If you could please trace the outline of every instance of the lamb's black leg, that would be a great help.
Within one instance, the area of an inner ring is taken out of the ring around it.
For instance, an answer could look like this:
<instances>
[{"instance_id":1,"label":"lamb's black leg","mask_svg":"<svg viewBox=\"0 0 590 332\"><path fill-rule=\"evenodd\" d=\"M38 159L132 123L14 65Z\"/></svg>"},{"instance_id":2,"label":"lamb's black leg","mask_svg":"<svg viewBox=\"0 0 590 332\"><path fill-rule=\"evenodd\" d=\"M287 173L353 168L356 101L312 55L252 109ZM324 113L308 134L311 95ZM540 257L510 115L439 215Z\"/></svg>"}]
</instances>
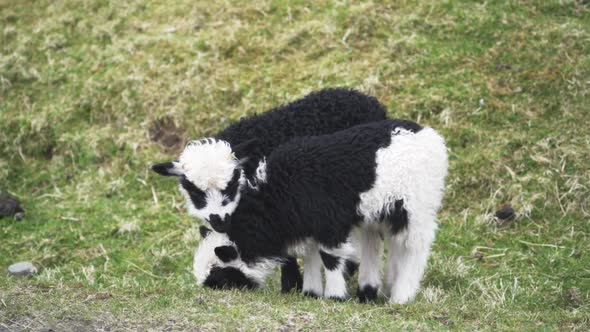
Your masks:
<instances>
[{"instance_id":1,"label":"lamb's black leg","mask_svg":"<svg viewBox=\"0 0 590 332\"><path fill-rule=\"evenodd\" d=\"M302 288L303 281L296 258L292 256L289 256L281 268L281 293L287 293L295 289L299 292Z\"/></svg>"}]
</instances>

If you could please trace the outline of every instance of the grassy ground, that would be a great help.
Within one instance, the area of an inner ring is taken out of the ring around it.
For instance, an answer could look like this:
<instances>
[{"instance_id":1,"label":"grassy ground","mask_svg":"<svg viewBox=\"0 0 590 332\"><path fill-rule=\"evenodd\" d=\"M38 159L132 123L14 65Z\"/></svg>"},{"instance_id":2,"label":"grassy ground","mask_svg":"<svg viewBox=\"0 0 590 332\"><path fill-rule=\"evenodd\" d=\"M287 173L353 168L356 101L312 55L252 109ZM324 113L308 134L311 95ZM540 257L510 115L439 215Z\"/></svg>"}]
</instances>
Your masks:
<instances>
[{"instance_id":1,"label":"grassy ground","mask_svg":"<svg viewBox=\"0 0 590 332\"><path fill-rule=\"evenodd\" d=\"M0 330L53 328L57 330L100 329L317 330L456 329L466 330L527 329L588 329L590 321L590 7L587 1L396 1L389 5L377 3L282 1L243 2L161 1L62 1L0 0L0 187L22 198L27 213L24 222L0 219ZM196 221L187 217L174 182L151 175L148 165L175 157L185 140L214 134L230 122L328 86L350 86L375 95L387 105L391 116L412 119L436 128L445 135L450 149L450 175L436 243L419 297L408 305L342 303L304 298L298 294L280 295L276 276L264 291L209 291L196 286L190 273L192 251L199 239ZM39 275L25 280L7 276L6 266L18 260L32 260L40 269ZM501 224L493 219L494 211L506 203L517 210L516 219Z\"/></svg>"}]
</instances>

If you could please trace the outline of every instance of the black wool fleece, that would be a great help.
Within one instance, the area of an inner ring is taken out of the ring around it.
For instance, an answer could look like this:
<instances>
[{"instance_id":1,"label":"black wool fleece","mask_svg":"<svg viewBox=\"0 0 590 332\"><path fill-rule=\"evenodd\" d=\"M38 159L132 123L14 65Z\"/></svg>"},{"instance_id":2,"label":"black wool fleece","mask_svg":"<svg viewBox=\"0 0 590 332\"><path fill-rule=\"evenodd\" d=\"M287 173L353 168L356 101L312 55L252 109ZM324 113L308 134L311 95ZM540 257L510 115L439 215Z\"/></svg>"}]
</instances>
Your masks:
<instances>
[{"instance_id":1,"label":"black wool fleece","mask_svg":"<svg viewBox=\"0 0 590 332\"><path fill-rule=\"evenodd\" d=\"M384 120L354 127L329 135L296 138L277 148L267 157L267 182L259 184L258 190L245 188L240 203L232 215L228 231L229 238L236 244L242 258L247 264L262 258L284 257L288 247L308 238L312 238L326 246L336 246L346 241L353 226L361 221L356 209L360 201L360 194L370 189L376 178L376 151L390 144L393 129L399 128L414 132L419 132L423 128L414 122L402 120Z\"/></svg>"},{"instance_id":2,"label":"black wool fleece","mask_svg":"<svg viewBox=\"0 0 590 332\"><path fill-rule=\"evenodd\" d=\"M360 124L382 120L386 119L386 108L375 98L364 94L355 90L343 88L330 88L311 93L302 98L285 105L274 108L261 114L245 118L229 126L218 134L216 138L229 142L232 147L250 140L255 140L254 148L246 151L235 151L237 159L248 158L243 166L247 178L251 178L261 158L269 155L276 147L296 137L328 134Z\"/></svg>"}]
</instances>

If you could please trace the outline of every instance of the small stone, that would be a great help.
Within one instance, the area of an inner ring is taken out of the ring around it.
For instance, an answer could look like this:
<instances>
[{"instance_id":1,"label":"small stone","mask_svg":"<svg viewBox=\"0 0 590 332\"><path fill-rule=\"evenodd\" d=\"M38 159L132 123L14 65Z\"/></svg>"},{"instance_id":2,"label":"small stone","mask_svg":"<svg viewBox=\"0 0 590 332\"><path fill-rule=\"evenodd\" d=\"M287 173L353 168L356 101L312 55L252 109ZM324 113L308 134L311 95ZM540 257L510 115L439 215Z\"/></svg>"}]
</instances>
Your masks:
<instances>
[{"instance_id":1,"label":"small stone","mask_svg":"<svg viewBox=\"0 0 590 332\"><path fill-rule=\"evenodd\" d=\"M22 221L24 218L24 213L22 212L17 212L13 217L15 221Z\"/></svg>"},{"instance_id":2,"label":"small stone","mask_svg":"<svg viewBox=\"0 0 590 332\"><path fill-rule=\"evenodd\" d=\"M30 262L19 262L9 266L8 269L9 273L14 276L30 276L36 273L37 272L37 268Z\"/></svg>"},{"instance_id":3,"label":"small stone","mask_svg":"<svg viewBox=\"0 0 590 332\"><path fill-rule=\"evenodd\" d=\"M515 212L513 208L509 205L507 205L501 208L502 209L497 210L495 216L500 220L507 220L512 218L515 216Z\"/></svg>"}]
</instances>

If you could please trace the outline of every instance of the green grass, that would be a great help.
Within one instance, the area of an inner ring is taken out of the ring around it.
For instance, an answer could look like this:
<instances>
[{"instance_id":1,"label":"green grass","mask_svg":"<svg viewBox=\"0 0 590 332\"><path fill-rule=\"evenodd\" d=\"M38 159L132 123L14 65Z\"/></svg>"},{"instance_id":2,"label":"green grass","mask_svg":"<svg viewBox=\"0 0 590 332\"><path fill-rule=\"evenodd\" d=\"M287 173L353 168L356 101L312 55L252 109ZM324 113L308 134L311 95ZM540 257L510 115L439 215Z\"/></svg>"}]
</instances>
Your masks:
<instances>
[{"instance_id":1,"label":"green grass","mask_svg":"<svg viewBox=\"0 0 590 332\"><path fill-rule=\"evenodd\" d=\"M391 4L345 2L269 1L259 2L145 1L58 1L0 0L0 188L21 197L26 210L26 220L0 219L0 330L39 329L53 326L56 330L111 329L314 330L458 329L462 330L587 329L590 324L590 7L587 1L396 1ZM304 298L298 294L280 295L276 275L265 289L254 291L211 291L197 287L191 274L191 254L199 240L198 223L187 216L175 183L150 173L149 164L176 157L180 145L173 142L210 135L243 116L260 112L328 86L350 86L376 96L386 104L391 116L415 120L434 127L445 135L450 149L450 171L439 231L419 297L408 305L342 303ZM40 269L39 275L25 280L7 276L6 266L20 260L32 260ZM514 206L518 217L502 224L493 219L494 211L506 203ZM159 129L173 140L153 139Z\"/></svg>"}]
</instances>

